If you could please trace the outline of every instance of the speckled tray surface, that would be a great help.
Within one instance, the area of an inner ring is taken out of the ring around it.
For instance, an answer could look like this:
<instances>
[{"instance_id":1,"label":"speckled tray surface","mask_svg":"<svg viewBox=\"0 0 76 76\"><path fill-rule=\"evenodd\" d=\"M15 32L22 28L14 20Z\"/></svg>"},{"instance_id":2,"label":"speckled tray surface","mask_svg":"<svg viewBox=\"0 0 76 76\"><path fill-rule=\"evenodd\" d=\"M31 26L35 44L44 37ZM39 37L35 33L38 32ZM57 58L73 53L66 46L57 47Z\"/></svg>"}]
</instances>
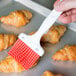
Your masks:
<instances>
[{"instance_id":1,"label":"speckled tray surface","mask_svg":"<svg viewBox=\"0 0 76 76\"><path fill-rule=\"evenodd\" d=\"M71 30L67 28L67 30L64 35L61 39L59 43L55 44L51 44L47 43L43 44L42 45L45 51L45 54L41 59L39 63L36 67L33 68L28 71L26 71L19 73L0 73L0 76L42 76L42 74L45 70L49 70L53 72L63 74L65 76L76 76L76 62L69 62L71 61L64 62L60 61L56 62L58 61L53 61L51 58L51 57L55 52L61 48L65 47L63 46L67 44L73 45L71 44L76 44L76 32L72 31ZM17 28L4 25L5 24L0 23L0 33L14 33L18 35L18 34L22 32L27 33L31 33L29 32L36 31L40 26L40 25L45 18L44 16L37 12L29 8L27 7L29 6L24 6L24 5L18 2L18 0L17 1L16 3L15 1L13 2L7 3L9 4L0 8L0 16L6 15L11 11L19 9L26 9L30 10L33 14L33 17L30 23L25 26L21 28ZM8 52L10 48L6 50L5 50L2 52L0 52L0 59L4 59L7 55L7 51ZM55 23L56 25L59 23Z\"/></svg>"}]
</instances>

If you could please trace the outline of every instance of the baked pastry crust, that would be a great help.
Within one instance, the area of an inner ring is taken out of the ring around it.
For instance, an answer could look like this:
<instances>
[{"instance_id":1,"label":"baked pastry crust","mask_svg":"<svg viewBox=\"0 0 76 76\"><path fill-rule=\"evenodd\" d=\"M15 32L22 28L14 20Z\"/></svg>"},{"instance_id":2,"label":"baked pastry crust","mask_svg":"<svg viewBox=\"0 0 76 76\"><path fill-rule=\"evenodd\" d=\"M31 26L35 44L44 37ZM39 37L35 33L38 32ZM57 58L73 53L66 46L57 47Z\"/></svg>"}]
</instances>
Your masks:
<instances>
[{"instance_id":1,"label":"baked pastry crust","mask_svg":"<svg viewBox=\"0 0 76 76\"><path fill-rule=\"evenodd\" d=\"M59 26L52 26L46 34L44 34L41 40L43 42L48 42L53 44L58 43L60 39L64 34L65 30L66 32L66 27L62 25L57 25Z\"/></svg>"},{"instance_id":2,"label":"baked pastry crust","mask_svg":"<svg viewBox=\"0 0 76 76\"><path fill-rule=\"evenodd\" d=\"M49 71L45 71L42 76L63 76L60 74L53 74L53 73Z\"/></svg>"},{"instance_id":3,"label":"baked pastry crust","mask_svg":"<svg viewBox=\"0 0 76 76\"><path fill-rule=\"evenodd\" d=\"M5 49L6 49L14 44L17 38L17 36L13 34L0 34L0 51L1 51Z\"/></svg>"},{"instance_id":4,"label":"baked pastry crust","mask_svg":"<svg viewBox=\"0 0 76 76\"><path fill-rule=\"evenodd\" d=\"M65 45L63 49L61 49L54 54L52 58L54 60L59 60L66 61L67 60L72 61L76 61L76 45L66 45L66 47Z\"/></svg>"},{"instance_id":5,"label":"baked pastry crust","mask_svg":"<svg viewBox=\"0 0 76 76\"><path fill-rule=\"evenodd\" d=\"M57 25L59 26L52 26L47 33L42 36L41 41L42 42L48 42L54 44L58 43L60 39L64 34L66 30L66 27L62 25ZM31 32L30 35L34 34L36 32Z\"/></svg>"},{"instance_id":6,"label":"baked pastry crust","mask_svg":"<svg viewBox=\"0 0 76 76\"><path fill-rule=\"evenodd\" d=\"M25 71L25 70L22 65L18 63L15 59L12 58L14 57L9 56L8 55L5 59L0 61L0 72L20 72ZM33 67L37 65L38 61L36 61L34 65L33 66Z\"/></svg>"},{"instance_id":7,"label":"baked pastry crust","mask_svg":"<svg viewBox=\"0 0 76 76\"><path fill-rule=\"evenodd\" d=\"M14 26L19 27L26 25L28 22L29 24L29 22L32 17L32 13L30 11L26 10L17 10L12 12L7 16L2 16L0 19L1 22L5 24Z\"/></svg>"},{"instance_id":8,"label":"baked pastry crust","mask_svg":"<svg viewBox=\"0 0 76 76\"><path fill-rule=\"evenodd\" d=\"M9 57L5 57L7 58L1 61L0 62L0 72L20 72L24 70L24 69L17 61L16 63L16 59L15 61L11 56L7 56Z\"/></svg>"}]
</instances>

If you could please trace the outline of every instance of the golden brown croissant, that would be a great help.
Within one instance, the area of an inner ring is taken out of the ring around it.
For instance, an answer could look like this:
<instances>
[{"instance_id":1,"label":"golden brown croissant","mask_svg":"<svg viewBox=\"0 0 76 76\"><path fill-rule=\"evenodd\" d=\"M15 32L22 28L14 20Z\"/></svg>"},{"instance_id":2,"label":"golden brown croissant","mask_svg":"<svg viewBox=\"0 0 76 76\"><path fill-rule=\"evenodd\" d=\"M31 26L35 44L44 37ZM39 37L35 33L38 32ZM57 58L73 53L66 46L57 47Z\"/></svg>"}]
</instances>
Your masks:
<instances>
[{"instance_id":1,"label":"golden brown croissant","mask_svg":"<svg viewBox=\"0 0 76 76\"><path fill-rule=\"evenodd\" d=\"M25 70L22 66L21 64L20 64L14 59L10 56L9 56L4 59L5 60L0 61L0 72L21 72ZM35 62L35 64L33 66L37 65L38 62L39 61Z\"/></svg>"},{"instance_id":2,"label":"golden brown croissant","mask_svg":"<svg viewBox=\"0 0 76 76\"><path fill-rule=\"evenodd\" d=\"M53 44L58 43L60 39L63 35L66 30L66 27L62 25L57 25L59 26L52 26L46 34L45 33L41 39L41 42L48 42ZM36 32L31 32L30 35L34 34Z\"/></svg>"},{"instance_id":3,"label":"golden brown croissant","mask_svg":"<svg viewBox=\"0 0 76 76\"><path fill-rule=\"evenodd\" d=\"M43 42L49 42L53 44L58 43L60 39L63 35L66 30L66 27L62 25L57 25L59 26L52 26L46 34L44 34L41 40Z\"/></svg>"},{"instance_id":4,"label":"golden brown croissant","mask_svg":"<svg viewBox=\"0 0 76 76\"><path fill-rule=\"evenodd\" d=\"M12 12L7 16L3 16L0 18L1 22L5 23L3 24L12 25L18 27L20 27L26 25L28 22L29 24L29 22L32 17L32 13L26 10L17 10Z\"/></svg>"},{"instance_id":5,"label":"golden brown croissant","mask_svg":"<svg viewBox=\"0 0 76 76\"><path fill-rule=\"evenodd\" d=\"M17 38L17 36L13 34L0 34L0 51L1 51L5 49L6 49L14 44Z\"/></svg>"},{"instance_id":6,"label":"golden brown croissant","mask_svg":"<svg viewBox=\"0 0 76 76\"><path fill-rule=\"evenodd\" d=\"M65 61L68 60L72 61L76 61L76 45L73 45L69 46L71 45L66 45L64 48L58 51L53 55L52 59L55 60L61 60Z\"/></svg>"},{"instance_id":7,"label":"golden brown croissant","mask_svg":"<svg viewBox=\"0 0 76 76\"><path fill-rule=\"evenodd\" d=\"M53 73L49 71L45 71L42 76L63 76L59 74L53 74Z\"/></svg>"}]
</instances>

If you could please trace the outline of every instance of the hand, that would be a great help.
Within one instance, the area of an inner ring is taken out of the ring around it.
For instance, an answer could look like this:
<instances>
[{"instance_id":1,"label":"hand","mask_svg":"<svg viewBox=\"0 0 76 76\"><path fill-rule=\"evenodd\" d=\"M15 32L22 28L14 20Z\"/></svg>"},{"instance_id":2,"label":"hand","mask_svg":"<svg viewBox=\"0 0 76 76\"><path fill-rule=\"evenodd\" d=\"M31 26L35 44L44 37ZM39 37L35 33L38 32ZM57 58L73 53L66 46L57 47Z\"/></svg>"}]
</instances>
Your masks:
<instances>
[{"instance_id":1,"label":"hand","mask_svg":"<svg viewBox=\"0 0 76 76\"><path fill-rule=\"evenodd\" d=\"M68 23L75 22L76 20L76 0L63 0L61 3L60 0L57 0L54 4L54 8L58 11L62 11L63 12L61 16L59 17L59 21L61 21L63 23L67 24Z\"/></svg>"}]
</instances>

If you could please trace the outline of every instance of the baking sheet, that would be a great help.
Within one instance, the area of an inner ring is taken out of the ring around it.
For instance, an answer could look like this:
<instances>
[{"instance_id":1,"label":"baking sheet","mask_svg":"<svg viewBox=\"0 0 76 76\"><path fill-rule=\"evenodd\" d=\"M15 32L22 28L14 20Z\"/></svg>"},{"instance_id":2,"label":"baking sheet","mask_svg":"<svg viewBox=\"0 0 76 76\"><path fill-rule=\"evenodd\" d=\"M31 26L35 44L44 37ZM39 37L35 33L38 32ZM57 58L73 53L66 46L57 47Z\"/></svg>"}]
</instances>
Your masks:
<instances>
[{"instance_id":1,"label":"baking sheet","mask_svg":"<svg viewBox=\"0 0 76 76\"><path fill-rule=\"evenodd\" d=\"M76 33L67 28L67 30L65 34L61 39L59 43L52 45L54 44L50 44L48 43L42 44L43 47L45 51L45 54L41 59L39 63L36 67L33 68L28 71L26 71L19 73L0 73L0 76L42 76L42 74L45 70L49 70L55 73L60 73L64 75L65 76L76 76L76 62L69 62L71 61L65 62L60 61L56 62L58 61L53 61L51 58L51 57L55 52L61 48L65 47L63 46L67 44L73 45L71 44L76 44ZM18 35L18 34L22 32L27 33L34 31L36 31L40 26L40 25L45 18L45 17L38 12L34 11L27 7L17 2L11 2L6 6L2 8L4 9L0 8L0 16L5 15L6 15L11 11L19 9L26 9L30 10L33 14L33 17L31 21L28 25L23 27L19 29L14 27L7 26L1 23L0 24L0 33L14 33ZM0 59L2 59L7 56L7 52L8 52L10 48L7 50L2 51L4 52L0 52ZM56 25L59 23L55 23Z\"/></svg>"}]
</instances>

